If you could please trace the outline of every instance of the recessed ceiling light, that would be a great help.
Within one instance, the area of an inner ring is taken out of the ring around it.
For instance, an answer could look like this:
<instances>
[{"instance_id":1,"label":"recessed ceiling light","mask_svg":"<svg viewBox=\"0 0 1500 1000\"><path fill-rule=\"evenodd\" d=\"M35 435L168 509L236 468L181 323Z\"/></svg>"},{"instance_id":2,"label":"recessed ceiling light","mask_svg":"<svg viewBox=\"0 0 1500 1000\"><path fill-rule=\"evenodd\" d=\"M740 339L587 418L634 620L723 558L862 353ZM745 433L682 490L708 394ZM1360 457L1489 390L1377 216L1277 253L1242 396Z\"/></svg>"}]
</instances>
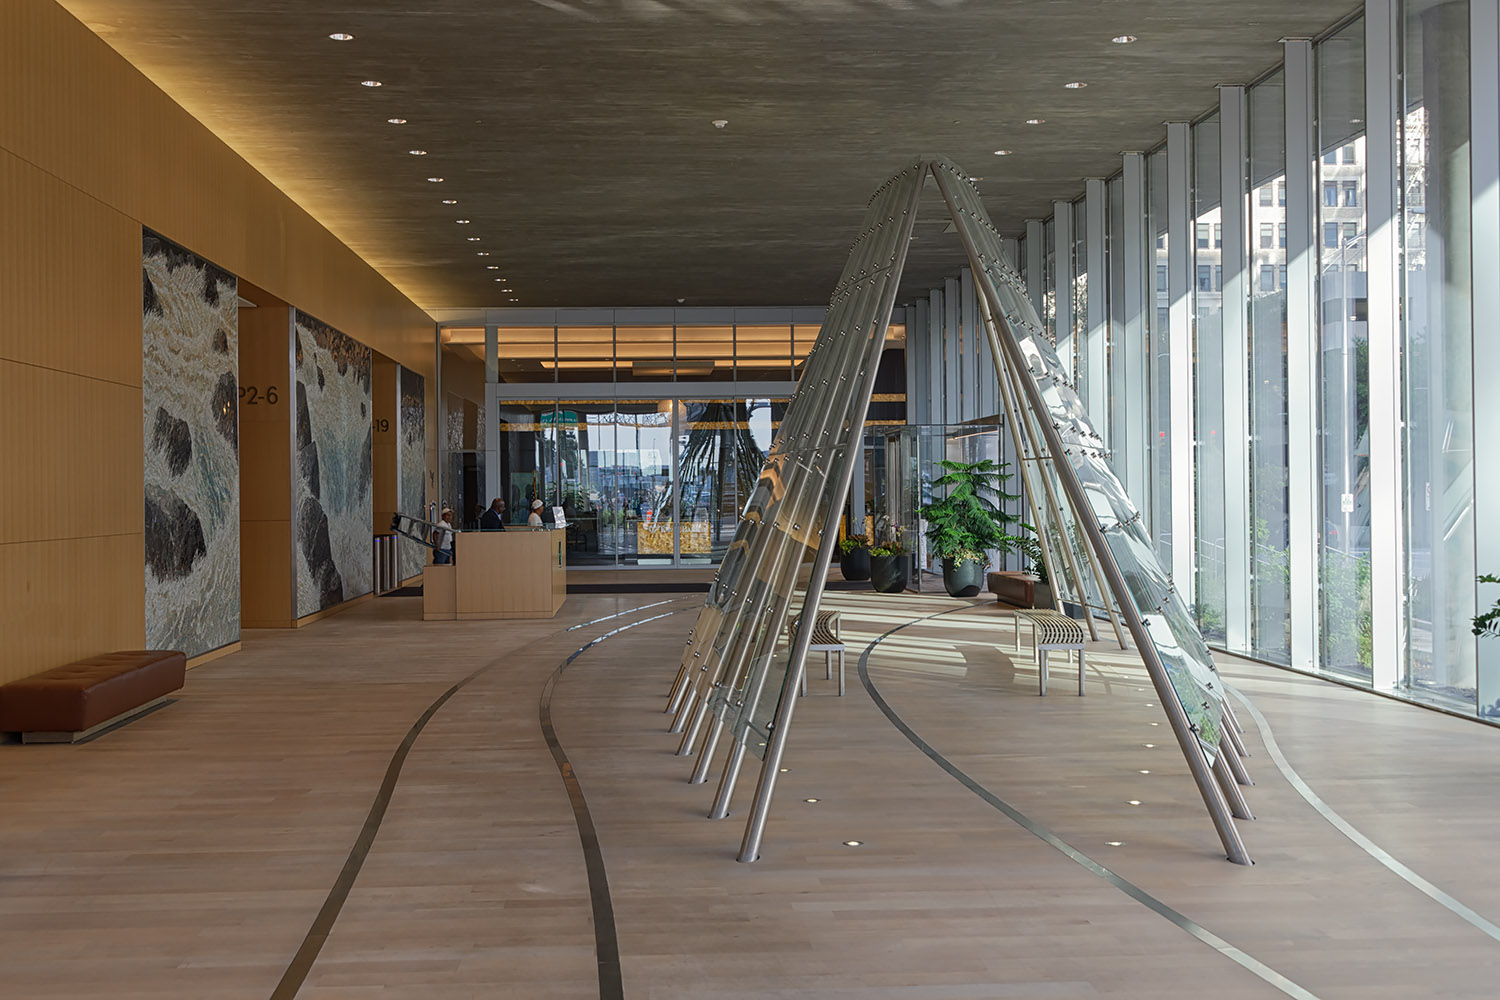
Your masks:
<instances>
[{"instance_id":1,"label":"recessed ceiling light","mask_svg":"<svg viewBox=\"0 0 1500 1000\"><path fill-rule=\"evenodd\" d=\"M444 177L428 177L427 181L431 183L440 183L444 181Z\"/></svg>"},{"instance_id":2,"label":"recessed ceiling light","mask_svg":"<svg viewBox=\"0 0 1500 1000\"><path fill-rule=\"evenodd\" d=\"M458 224L470 224L472 220L466 219L458 219L454 221Z\"/></svg>"},{"instance_id":3,"label":"recessed ceiling light","mask_svg":"<svg viewBox=\"0 0 1500 1000\"><path fill-rule=\"evenodd\" d=\"M428 155L426 150L414 149L408 151L410 155L417 156L423 156Z\"/></svg>"},{"instance_id":4,"label":"recessed ceiling light","mask_svg":"<svg viewBox=\"0 0 1500 1000\"><path fill-rule=\"evenodd\" d=\"M1067 89L1081 89L1089 85L1085 82L1079 81L1072 81L1063 85Z\"/></svg>"},{"instance_id":5,"label":"recessed ceiling light","mask_svg":"<svg viewBox=\"0 0 1500 1000\"><path fill-rule=\"evenodd\" d=\"M808 803L816 803L820 800L817 798L807 798L803 800Z\"/></svg>"},{"instance_id":6,"label":"recessed ceiling light","mask_svg":"<svg viewBox=\"0 0 1500 1000\"><path fill-rule=\"evenodd\" d=\"M377 80L365 80L361 81L361 85L365 87L374 88L382 86L382 82Z\"/></svg>"},{"instance_id":7,"label":"recessed ceiling light","mask_svg":"<svg viewBox=\"0 0 1500 1000\"><path fill-rule=\"evenodd\" d=\"M848 846L855 847L862 845L862 841L854 840L844 841L844 846Z\"/></svg>"},{"instance_id":8,"label":"recessed ceiling light","mask_svg":"<svg viewBox=\"0 0 1500 1000\"><path fill-rule=\"evenodd\" d=\"M511 288L502 288L502 292L511 292L514 290ZM506 279L498 279L502 281Z\"/></svg>"},{"instance_id":9,"label":"recessed ceiling light","mask_svg":"<svg viewBox=\"0 0 1500 1000\"><path fill-rule=\"evenodd\" d=\"M1146 748L1155 748L1156 744L1148 743L1142 745Z\"/></svg>"},{"instance_id":10,"label":"recessed ceiling light","mask_svg":"<svg viewBox=\"0 0 1500 1000\"><path fill-rule=\"evenodd\" d=\"M729 123L727 120L719 119L717 120L713 120L712 123L717 129L724 129Z\"/></svg>"},{"instance_id":11,"label":"recessed ceiling light","mask_svg":"<svg viewBox=\"0 0 1500 1000\"><path fill-rule=\"evenodd\" d=\"M994 155L1001 156L1006 156L1011 155L1012 151L1007 149L998 149L994 151Z\"/></svg>"},{"instance_id":12,"label":"recessed ceiling light","mask_svg":"<svg viewBox=\"0 0 1500 1000\"><path fill-rule=\"evenodd\" d=\"M1159 723L1155 722L1152 722L1148 724L1154 727L1159 726Z\"/></svg>"},{"instance_id":13,"label":"recessed ceiling light","mask_svg":"<svg viewBox=\"0 0 1500 1000\"><path fill-rule=\"evenodd\" d=\"M512 302L517 302L520 300L517 298L510 298L509 301Z\"/></svg>"},{"instance_id":14,"label":"recessed ceiling light","mask_svg":"<svg viewBox=\"0 0 1500 1000\"><path fill-rule=\"evenodd\" d=\"M391 118L387 119L387 123L398 125L407 123L407 119L401 118Z\"/></svg>"},{"instance_id":15,"label":"recessed ceiling light","mask_svg":"<svg viewBox=\"0 0 1500 1000\"><path fill-rule=\"evenodd\" d=\"M467 237L466 240L472 242L477 242L482 239L478 237Z\"/></svg>"},{"instance_id":16,"label":"recessed ceiling light","mask_svg":"<svg viewBox=\"0 0 1500 1000\"><path fill-rule=\"evenodd\" d=\"M456 199L443 199L441 203L447 205L453 205L458 203Z\"/></svg>"},{"instance_id":17,"label":"recessed ceiling light","mask_svg":"<svg viewBox=\"0 0 1500 1000\"><path fill-rule=\"evenodd\" d=\"M1108 841L1105 845L1115 847L1123 846L1123 842L1117 841Z\"/></svg>"},{"instance_id":18,"label":"recessed ceiling light","mask_svg":"<svg viewBox=\"0 0 1500 1000\"><path fill-rule=\"evenodd\" d=\"M501 267L498 265L486 265L487 269L496 270ZM497 278L496 281L505 280L501 278Z\"/></svg>"},{"instance_id":19,"label":"recessed ceiling light","mask_svg":"<svg viewBox=\"0 0 1500 1000\"><path fill-rule=\"evenodd\" d=\"M1044 123L1046 119L1033 118L1035 119L1028 119L1025 123L1029 125L1039 125Z\"/></svg>"},{"instance_id":20,"label":"recessed ceiling light","mask_svg":"<svg viewBox=\"0 0 1500 1000\"><path fill-rule=\"evenodd\" d=\"M1128 800L1128 804L1134 806L1138 806L1142 804L1140 800Z\"/></svg>"},{"instance_id":21,"label":"recessed ceiling light","mask_svg":"<svg viewBox=\"0 0 1500 1000\"><path fill-rule=\"evenodd\" d=\"M500 277L496 277L494 280L498 283L506 281L507 279ZM509 289L502 289L502 291L506 291ZM498 266L495 266L495 269L498 269Z\"/></svg>"},{"instance_id":22,"label":"recessed ceiling light","mask_svg":"<svg viewBox=\"0 0 1500 1000\"><path fill-rule=\"evenodd\" d=\"M787 773L791 770L788 768L781 768L779 773Z\"/></svg>"},{"instance_id":23,"label":"recessed ceiling light","mask_svg":"<svg viewBox=\"0 0 1500 1000\"><path fill-rule=\"evenodd\" d=\"M1129 34L1116 36L1111 39L1112 42L1118 44L1128 44L1137 40L1137 36L1129 35Z\"/></svg>"},{"instance_id":24,"label":"recessed ceiling light","mask_svg":"<svg viewBox=\"0 0 1500 1000\"><path fill-rule=\"evenodd\" d=\"M489 256L491 252L485 251L478 251L475 255L482 256Z\"/></svg>"},{"instance_id":25,"label":"recessed ceiling light","mask_svg":"<svg viewBox=\"0 0 1500 1000\"><path fill-rule=\"evenodd\" d=\"M976 183L983 180L983 177L972 176L967 179L972 183Z\"/></svg>"},{"instance_id":26,"label":"recessed ceiling light","mask_svg":"<svg viewBox=\"0 0 1500 1000\"><path fill-rule=\"evenodd\" d=\"M352 41L355 35L343 32L335 32L328 35L331 40L339 41L341 42Z\"/></svg>"}]
</instances>

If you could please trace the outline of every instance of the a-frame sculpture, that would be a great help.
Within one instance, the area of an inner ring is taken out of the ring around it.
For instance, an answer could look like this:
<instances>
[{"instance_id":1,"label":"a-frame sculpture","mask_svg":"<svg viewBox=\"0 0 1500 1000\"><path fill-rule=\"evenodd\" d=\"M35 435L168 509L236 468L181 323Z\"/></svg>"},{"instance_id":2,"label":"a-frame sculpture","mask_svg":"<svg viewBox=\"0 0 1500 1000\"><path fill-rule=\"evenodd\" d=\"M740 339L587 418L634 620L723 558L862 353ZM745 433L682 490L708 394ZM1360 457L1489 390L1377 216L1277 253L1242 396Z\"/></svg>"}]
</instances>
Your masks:
<instances>
[{"instance_id":1,"label":"a-frame sculpture","mask_svg":"<svg viewBox=\"0 0 1500 1000\"><path fill-rule=\"evenodd\" d=\"M875 193L758 483L686 647L668 702L673 732L683 732L678 754L698 757L691 781L706 781L726 732L730 744L710 816L724 818L747 752L762 759L761 772L738 859L756 860L845 500L849 491L874 382L924 182L934 178L973 270L1008 427L1022 461L1029 502L1050 574L1080 604L1107 614L1123 646L1122 625L1137 648L1230 861L1251 863L1232 817L1252 819L1238 785L1251 783L1240 759L1246 752L1207 647L1183 602L1162 569L1133 508L1019 278L1002 256L1000 238L967 176L947 159L925 157L899 172Z\"/></svg>"}]
</instances>

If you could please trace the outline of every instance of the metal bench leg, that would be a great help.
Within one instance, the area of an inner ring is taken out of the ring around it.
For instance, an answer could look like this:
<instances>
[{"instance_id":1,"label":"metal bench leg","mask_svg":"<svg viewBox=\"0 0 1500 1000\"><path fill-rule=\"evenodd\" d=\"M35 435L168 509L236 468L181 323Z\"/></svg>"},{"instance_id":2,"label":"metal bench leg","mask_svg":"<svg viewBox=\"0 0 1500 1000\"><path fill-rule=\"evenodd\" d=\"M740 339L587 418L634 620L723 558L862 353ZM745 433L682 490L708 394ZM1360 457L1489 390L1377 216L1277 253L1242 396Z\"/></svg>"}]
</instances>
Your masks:
<instances>
[{"instance_id":1,"label":"metal bench leg","mask_svg":"<svg viewBox=\"0 0 1500 1000\"><path fill-rule=\"evenodd\" d=\"M1085 673L1084 650L1080 648L1078 652L1079 661L1078 674L1078 695L1081 697L1085 695Z\"/></svg>"},{"instance_id":2,"label":"metal bench leg","mask_svg":"<svg viewBox=\"0 0 1500 1000\"><path fill-rule=\"evenodd\" d=\"M825 652L825 680L832 680L832 663L833 651L829 650Z\"/></svg>"},{"instance_id":3,"label":"metal bench leg","mask_svg":"<svg viewBox=\"0 0 1500 1000\"><path fill-rule=\"evenodd\" d=\"M1039 696L1046 696L1047 692L1048 669L1047 664L1047 650L1038 646L1036 653L1039 677Z\"/></svg>"}]
</instances>

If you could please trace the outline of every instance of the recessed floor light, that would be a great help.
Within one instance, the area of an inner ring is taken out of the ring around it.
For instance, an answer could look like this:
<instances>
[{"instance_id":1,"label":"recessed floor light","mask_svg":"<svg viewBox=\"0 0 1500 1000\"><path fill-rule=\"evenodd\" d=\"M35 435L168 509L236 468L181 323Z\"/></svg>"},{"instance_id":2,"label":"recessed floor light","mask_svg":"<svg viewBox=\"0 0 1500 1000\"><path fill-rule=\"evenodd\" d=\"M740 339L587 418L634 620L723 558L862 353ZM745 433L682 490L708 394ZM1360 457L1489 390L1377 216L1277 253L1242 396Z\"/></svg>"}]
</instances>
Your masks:
<instances>
[{"instance_id":1,"label":"recessed floor light","mask_svg":"<svg viewBox=\"0 0 1500 1000\"><path fill-rule=\"evenodd\" d=\"M1007 149L998 149L994 151L994 155L1001 156L1007 156L1012 154L1012 151Z\"/></svg>"},{"instance_id":2,"label":"recessed floor light","mask_svg":"<svg viewBox=\"0 0 1500 1000\"><path fill-rule=\"evenodd\" d=\"M329 39L342 42L351 41L356 37L352 34L341 32L335 32L328 35Z\"/></svg>"},{"instance_id":3,"label":"recessed floor light","mask_svg":"<svg viewBox=\"0 0 1500 1000\"><path fill-rule=\"evenodd\" d=\"M427 150L413 149L408 151L410 155L417 156L423 156L428 155Z\"/></svg>"},{"instance_id":4,"label":"recessed floor light","mask_svg":"<svg viewBox=\"0 0 1500 1000\"><path fill-rule=\"evenodd\" d=\"M444 181L444 177L428 177L427 181L431 183L440 183Z\"/></svg>"},{"instance_id":5,"label":"recessed floor light","mask_svg":"<svg viewBox=\"0 0 1500 1000\"><path fill-rule=\"evenodd\" d=\"M407 123L407 119L401 118L388 118L387 121L388 123L398 125Z\"/></svg>"},{"instance_id":6,"label":"recessed floor light","mask_svg":"<svg viewBox=\"0 0 1500 1000\"><path fill-rule=\"evenodd\" d=\"M1028 119L1025 123L1029 125L1039 125L1044 123L1046 119L1033 118L1035 119Z\"/></svg>"},{"instance_id":7,"label":"recessed floor light","mask_svg":"<svg viewBox=\"0 0 1500 1000\"><path fill-rule=\"evenodd\" d=\"M862 841L854 840L851 840L843 842L844 846L848 846L853 847L862 846Z\"/></svg>"},{"instance_id":8,"label":"recessed floor light","mask_svg":"<svg viewBox=\"0 0 1500 1000\"><path fill-rule=\"evenodd\" d=\"M1137 40L1137 36L1129 35L1129 34L1116 36L1111 39L1112 42L1118 44L1128 44Z\"/></svg>"},{"instance_id":9,"label":"recessed floor light","mask_svg":"<svg viewBox=\"0 0 1500 1000\"><path fill-rule=\"evenodd\" d=\"M1077 81L1074 81L1064 84L1065 89L1081 89L1088 86L1087 82Z\"/></svg>"}]
</instances>

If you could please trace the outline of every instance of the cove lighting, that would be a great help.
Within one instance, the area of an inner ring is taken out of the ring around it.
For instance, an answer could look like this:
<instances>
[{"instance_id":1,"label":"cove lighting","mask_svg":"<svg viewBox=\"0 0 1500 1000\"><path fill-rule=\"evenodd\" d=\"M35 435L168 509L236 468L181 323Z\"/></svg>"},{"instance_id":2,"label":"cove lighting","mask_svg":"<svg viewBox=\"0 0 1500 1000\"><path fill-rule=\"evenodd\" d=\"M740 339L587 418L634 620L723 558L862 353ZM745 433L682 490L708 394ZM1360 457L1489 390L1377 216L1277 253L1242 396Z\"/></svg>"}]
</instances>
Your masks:
<instances>
[{"instance_id":1,"label":"cove lighting","mask_svg":"<svg viewBox=\"0 0 1500 1000\"><path fill-rule=\"evenodd\" d=\"M1113 37L1111 41L1116 44L1128 44L1136 41L1138 37L1126 34Z\"/></svg>"},{"instance_id":2,"label":"cove lighting","mask_svg":"<svg viewBox=\"0 0 1500 1000\"><path fill-rule=\"evenodd\" d=\"M406 124L407 120L403 118L391 118L387 119L388 123L396 125Z\"/></svg>"},{"instance_id":3,"label":"cove lighting","mask_svg":"<svg viewBox=\"0 0 1500 1000\"><path fill-rule=\"evenodd\" d=\"M1081 89L1088 86L1087 82L1078 81L1075 81L1064 84L1065 89Z\"/></svg>"},{"instance_id":4,"label":"cove lighting","mask_svg":"<svg viewBox=\"0 0 1500 1000\"><path fill-rule=\"evenodd\" d=\"M361 86L372 88L379 87L383 85L381 81L375 80L365 80L361 82Z\"/></svg>"},{"instance_id":5,"label":"cove lighting","mask_svg":"<svg viewBox=\"0 0 1500 1000\"><path fill-rule=\"evenodd\" d=\"M343 32L335 32L328 35L329 38L336 41L345 42L354 40L355 35Z\"/></svg>"}]
</instances>

